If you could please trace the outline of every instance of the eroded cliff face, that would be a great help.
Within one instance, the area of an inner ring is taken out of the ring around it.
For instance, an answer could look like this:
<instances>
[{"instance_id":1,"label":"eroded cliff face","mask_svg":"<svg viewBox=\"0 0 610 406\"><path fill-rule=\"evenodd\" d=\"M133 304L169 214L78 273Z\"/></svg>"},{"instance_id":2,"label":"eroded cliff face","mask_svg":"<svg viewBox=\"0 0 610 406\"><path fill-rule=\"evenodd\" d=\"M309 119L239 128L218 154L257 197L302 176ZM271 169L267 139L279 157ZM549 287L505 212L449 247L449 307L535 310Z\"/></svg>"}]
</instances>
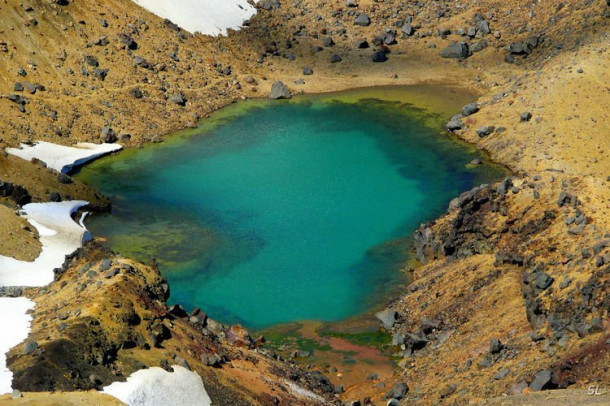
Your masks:
<instances>
[{"instance_id":1,"label":"eroded cliff face","mask_svg":"<svg viewBox=\"0 0 610 406\"><path fill-rule=\"evenodd\" d=\"M262 343L249 336L247 331L238 326L224 326L208 318L204 311L196 309L188 313L178 306L168 307L166 303L170 288L154 266L147 266L113 255L94 241L75 253L56 274L56 280L47 287L25 291L36 301L31 332L26 342L10 351L7 363L14 374L13 387L24 392L41 392L99 390L115 381L123 381L132 373L145 367L158 366L171 370L171 365L179 365L195 371L202 377L206 389L215 404L237 405L264 404L314 404L322 402L298 394L288 384L319 391L321 400L325 394L320 376L309 374L281 361L260 347Z\"/></svg>"},{"instance_id":2,"label":"eroded cliff face","mask_svg":"<svg viewBox=\"0 0 610 406\"><path fill-rule=\"evenodd\" d=\"M394 344L401 349L401 365L406 380L413 383L411 398L431 402L445 401L451 402L493 397L504 393L520 395L523 391L572 387L585 388L590 384L608 382L610 285L610 236L601 207L607 207L607 200L596 199L599 181L548 171L539 175L511 177L495 185L485 185L463 194L452 202L446 215L434 223L423 225L415 234L417 256L424 265L415 271L415 280L406 295L392 306L397 320L393 328Z\"/></svg>"}]
</instances>

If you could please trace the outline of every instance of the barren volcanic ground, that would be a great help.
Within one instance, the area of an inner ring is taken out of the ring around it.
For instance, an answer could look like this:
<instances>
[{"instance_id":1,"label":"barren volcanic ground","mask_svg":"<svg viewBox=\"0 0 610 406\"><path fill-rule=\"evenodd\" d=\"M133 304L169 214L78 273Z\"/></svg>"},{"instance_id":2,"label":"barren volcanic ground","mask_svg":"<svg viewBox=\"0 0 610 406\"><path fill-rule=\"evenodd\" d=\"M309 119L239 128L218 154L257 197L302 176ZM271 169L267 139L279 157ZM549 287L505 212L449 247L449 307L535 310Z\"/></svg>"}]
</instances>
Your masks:
<instances>
[{"instance_id":1,"label":"barren volcanic ground","mask_svg":"<svg viewBox=\"0 0 610 406\"><path fill-rule=\"evenodd\" d=\"M0 397L0 403L64 404L84 402L113 404L115 399L83 391L99 389L145 367L181 365L199 373L214 404L338 404L352 402L383 404L486 404L608 404L610 345L610 116L610 56L610 3L606 0L516 1L284 0L262 0L245 28L216 37L192 34L129 1L6 0L0 4L0 149L41 140L69 146L79 141L119 143L133 149L148 142L161 142L174 131L195 126L212 112L241 99L269 96L273 83L280 95L324 92L379 85L453 85L478 94L476 105L455 105L447 128L456 136L486 151L491 159L511 169L510 178L466 192L452 201L445 214L415 231L415 253L421 265L414 270L413 281L379 316L387 340L380 345L393 354L397 365L390 377L373 375L340 389L341 366L294 362L288 354L273 350L238 326L224 326L207 317L204 310L190 312L166 305L170 288L154 264L144 265L111 252L96 239L68 258L49 286L27 289L2 287L0 295L23 295L35 301L29 338L8 353L7 364L13 375L12 387L24 392L23 398ZM41 161L26 162L3 153L0 158L0 255L31 261L40 253L39 235L18 214L17 209L30 201L86 199L93 210L108 210L108 201L96 191L50 169ZM428 110L444 101L423 97L417 106ZM301 333L315 338L315 330ZM337 346L349 351L349 342Z\"/></svg>"}]
</instances>

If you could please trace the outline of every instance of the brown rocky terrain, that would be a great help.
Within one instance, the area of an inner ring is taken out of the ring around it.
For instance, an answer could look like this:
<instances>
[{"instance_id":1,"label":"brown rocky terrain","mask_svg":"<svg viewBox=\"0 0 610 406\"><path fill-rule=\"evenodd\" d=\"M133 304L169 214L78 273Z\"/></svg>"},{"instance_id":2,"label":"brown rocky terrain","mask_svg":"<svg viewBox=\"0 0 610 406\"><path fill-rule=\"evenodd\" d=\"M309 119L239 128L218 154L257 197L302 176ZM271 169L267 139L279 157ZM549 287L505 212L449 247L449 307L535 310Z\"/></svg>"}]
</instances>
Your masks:
<instances>
[{"instance_id":1,"label":"brown rocky terrain","mask_svg":"<svg viewBox=\"0 0 610 406\"><path fill-rule=\"evenodd\" d=\"M64 392L100 389L117 380L123 380L132 373L148 366L159 366L171 371L171 365L179 365L195 371L203 378L206 389L214 404L238 405L263 404L315 404L320 402L299 396L288 388L288 381L304 388L323 386L324 378L318 375L304 372L274 358L272 354L258 347L263 343L249 336L247 331L238 326L224 326L208 318L204 311L194 310L188 314L178 306L168 308L165 302L169 294L169 286L154 267L138 264L127 259L114 256L96 243L92 243L74 254L64 265L64 269L48 287L24 290L36 303L31 332L27 340L8 354L8 363L14 374L13 387L23 392Z\"/></svg>"},{"instance_id":2,"label":"brown rocky terrain","mask_svg":"<svg viewBox=\"0 0 610 406\"><path fill-rule=\"evenodd\" d=\"M446 216L416 232L417 256L422 262L404 296L391 305L387 328L393 332L399 360L396 381L409 387L375 388L370 381L362 384L376 403L385 404L386 393L409 403L465 403L520 404L559 403L562 395L529 395L539 389L570 388L569 402L596 402L582 392L590 385L608 386L610 235L610 135L609 40L610 4L605 0L572 0L549 2L482 0L473 2L411 1L343 1L283 0L279 9L260 10L245 29L217 39L190 34L124 0L72 2L6 0L0 4L0 144L2 148L40 139L58 143L117 141L129 146L159 140L172 131L191 126L214 110L242 98L267 96L274 82L281 79L295 95L377 85L444 83L479 92L478 107L451 121L455 134L489 152L491 158L514 171L510 180L469 192L453 202ZM294 378L304 387L325 387L322 378L308 384L306 374L256 351L227 343L226 331L169 312L164 303L163 283L155 269L110 255L94 242L70 260L64 273L46 289L25 291L37 301L29 351L22 345L12 350L9 363L16 376L16 387L26 391L86 390L123 378L138 368L184 361L202 376L214 403L272 404L274 397L288 405L298 401L281 383ZM64 198L86 198L101 210L106 200L81 185L69 184L38 164L0 156L0 180L19 186L35 201L49 201L54 191ZM39 250L35 236L14 212L25 192L0 197L0 253L31 260ZM220 368L208 364L213 353L224 360ZM100 270L104 259L112 259L110 269ZM501 394L521 395L498 399Z\"/></svg>"}]
</instances>

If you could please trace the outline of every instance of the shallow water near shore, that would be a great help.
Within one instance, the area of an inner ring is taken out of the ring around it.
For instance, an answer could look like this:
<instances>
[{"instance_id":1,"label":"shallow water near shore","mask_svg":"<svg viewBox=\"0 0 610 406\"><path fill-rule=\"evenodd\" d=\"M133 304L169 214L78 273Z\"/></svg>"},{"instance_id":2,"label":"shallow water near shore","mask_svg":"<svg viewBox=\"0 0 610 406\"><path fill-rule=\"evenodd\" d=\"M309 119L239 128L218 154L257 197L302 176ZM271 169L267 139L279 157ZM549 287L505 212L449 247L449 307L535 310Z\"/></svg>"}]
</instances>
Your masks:
<instances>
[{"instance_id":1,"label":"shallow water near shore","mask_svg":"<svg viewBox=\"0 0 610 406\"><path fill-rule=\"evenodd\" d=\"M472 166L467 164L480 153L442 134L440 124L450 115L441 109L419 108L395 96L401 91L379 89L308 97L286 102L252 101L231 106L205 120L200 127L165 142L104 159L84 168L78 177L112 198L112 214L92 217L87 224L93 235L106 237L115 252L144 261L156 258L172 289L170 301L188 308L199 306L213 318L226 323L240 323L253 329L281 323L303 320L337 321L362 314L380 305L405 281L402 271L410 256L410 237L418 225L442 214L452 198L475 186L501 177L503 170L492 165Z\"/></svg>"}]
</instances>

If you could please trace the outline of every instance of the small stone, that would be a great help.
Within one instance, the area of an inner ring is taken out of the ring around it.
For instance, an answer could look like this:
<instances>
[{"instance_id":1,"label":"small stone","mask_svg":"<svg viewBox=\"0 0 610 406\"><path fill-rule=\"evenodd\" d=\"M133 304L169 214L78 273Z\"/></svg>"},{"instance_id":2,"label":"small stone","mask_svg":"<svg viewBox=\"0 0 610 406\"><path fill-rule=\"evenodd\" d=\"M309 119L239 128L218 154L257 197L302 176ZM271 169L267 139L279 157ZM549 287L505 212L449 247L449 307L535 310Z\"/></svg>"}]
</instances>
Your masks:
<instances>
[{"instance_id":1,"label":"small stone","mask_svg":"<svg viewBox=\"0 0 610 406\"><path fill-rule=\"evenodd\" d=\"M487 126L483 127L480 127L480 128L476 130L477 135L482 138L489 136L495 129L495 127L493 126Z\"/></svg>"},{"instance_id":2,"label":"small stone","mask_svg":"<svg viewBox=\"0 0 610 406\"><path fill-rule=\"evenodd\" d=\"M495 354L499 353L503 348L503 346L499 339L495 338L492 338L490 341L490 353Z\"/></svg>"},{"instance_id":3,"label":"small stone","mask_svg":"<svg viewBox=\"0 0 610 406\"><path fill-rule=\"evenodd\" d=\"M186 102L186 101L183 95L178 93L176 94L175 94L170 98L170 102L180 106L184 106Z\"/></svg>"},{"instance_id":4,"label":"small stone","mask_svg":"<svg viewBox=\"0 0 610 406\"><path fill-rule=\"evenodd\" d=\"M536 273L535 278L535 284L538 289L542 290L546 290L554 282L554 278L542 271L540 271Z\"/></svg>"},{"instance_id":5,"label":"small stone","mask_svg":"<svg viewBox=\"0 0 610 406\"><path fill-rule=\"evenodd\" d=\"M530 121L532 117L532 113L530 112L525 112L521 114L520 119L521 122L528 122Z\"/></svg>"},{"instance_id":6,"label":"small stone","mask_svg":"<svg viewBox=\"0 0 610 406\"><path fill-rule=\"evenodd\" d=\"M479 111L479 107L477 103L475 102L476 103L471 103L463 107L462 111L462 115L465 117L469 116L478 112Z\"/></svg>"},{"instance_id":7,"label":"small stone","mask_svg":"<svg viewBox=\"0 0 610 406\"><path fill-rule=\"evenodd\" d=\"M110 259L103 259L100 264L99 269L102 271L104 271L109 270L112 264L112 260Z\"/></svg>"},{"instance_id":8,"label":"small stone","mask_svg":"<svg viewBox=\"0 0 610 406\"><path fill-rule=\"evenodd\" d=\"M494 377L495 380L500 380L504 378L510 371L511 370L507 368L498 372Z\"/></svg>"},{"instance_id":9,"label":"small stone","mask_svg":"<svg viewBox=\"0 0 610 406\"><path fill-rule=\"evenodd\" d=\"M25 355L28 355L32 353L38 349L38 345L36 341L29 341L25 343L23 352L24 352Z\"/></svg>"}]
</instances>

